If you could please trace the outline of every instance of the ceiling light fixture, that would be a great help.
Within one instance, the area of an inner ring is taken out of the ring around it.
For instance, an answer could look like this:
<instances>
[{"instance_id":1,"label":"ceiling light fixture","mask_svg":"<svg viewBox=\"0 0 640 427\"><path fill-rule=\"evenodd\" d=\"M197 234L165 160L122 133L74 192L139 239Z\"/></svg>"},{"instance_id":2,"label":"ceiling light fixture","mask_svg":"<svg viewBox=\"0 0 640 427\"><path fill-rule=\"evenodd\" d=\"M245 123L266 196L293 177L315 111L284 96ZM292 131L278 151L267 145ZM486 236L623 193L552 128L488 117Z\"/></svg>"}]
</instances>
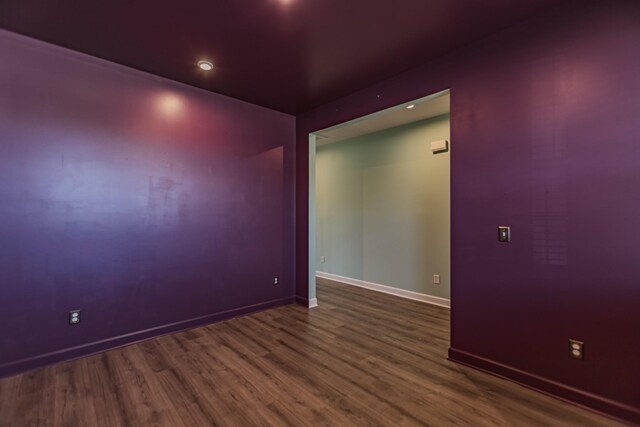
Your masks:
<instances>
[{"instance_id":1,"label":"ceiling light fixture","mask_svg":"<svg viewBox=\"0 0 640 427\"><path fill-rule=\"evenodd\" d=\"M416 106L413 104L409 105L405 108L410 109L412 109Z\"/></svg>"},{"instance_id":2,"label":"ceiling light fixture","mask_svg":"<svg viewBox=\"0 0 640 427\"><path fill-rule=\"evenodd\" d=\"M199 68L205 71L210 71L213 69L213 65L210 61L202 60L197 62L197 64Z\"/></svg>"}]
</instances>

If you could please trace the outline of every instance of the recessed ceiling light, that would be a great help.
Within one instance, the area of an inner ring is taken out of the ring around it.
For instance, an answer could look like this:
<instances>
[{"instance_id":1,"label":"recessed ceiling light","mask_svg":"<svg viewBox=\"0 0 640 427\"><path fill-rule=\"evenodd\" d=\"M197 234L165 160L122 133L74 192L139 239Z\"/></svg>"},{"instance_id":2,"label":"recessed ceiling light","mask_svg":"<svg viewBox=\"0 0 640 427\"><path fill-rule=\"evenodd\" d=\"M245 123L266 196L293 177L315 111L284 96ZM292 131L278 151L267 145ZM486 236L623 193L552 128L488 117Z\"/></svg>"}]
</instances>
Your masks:
<instances>
[{"instance_id":1,"label":"recessed ceiling light","mask_svg":"<svg viewBox=\"0 0 640 427\"><path fill-rule=\"evenodd\" d=\"M410 105L409 105L405 108L410 109L412 109L416 106L412 104Z\"/></svg>"},{"instance_id":2,"label":"recessed ceiling light","mask_svg":"<svg viewBox=\"0 0 640 427\"><path fill-rule=\"evenodd\" d=\"M199 68L205 71L209 71L213 69L213 65L210 61L202 60L197 63Z\"/></svg>"}]
</instances>

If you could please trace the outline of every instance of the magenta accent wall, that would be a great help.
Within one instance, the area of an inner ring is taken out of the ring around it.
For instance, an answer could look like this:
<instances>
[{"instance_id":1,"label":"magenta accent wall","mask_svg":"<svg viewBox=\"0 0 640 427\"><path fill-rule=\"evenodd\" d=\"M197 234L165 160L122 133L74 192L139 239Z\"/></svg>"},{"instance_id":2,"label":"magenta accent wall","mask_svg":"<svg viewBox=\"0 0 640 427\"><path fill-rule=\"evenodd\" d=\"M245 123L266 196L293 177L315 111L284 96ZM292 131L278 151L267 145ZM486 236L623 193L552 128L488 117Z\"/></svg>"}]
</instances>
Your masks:
<instances>
[{"instance_id":1,"label":"magenta accent wall","mask_svg":"<svg viewBox=\"0 0 640 427\"><path fill-rule=\"evenodd\" d=\"M567 2L564 6L435 61L304 114L297 120L297 291L300 302L307 298L307 133L449 88L451 89L452 161L452 329L450 359L480 368L599 411L640 423L640 184L640 2L613 2ZM569 358L569 338L585 341L585 361ZM497 225L512 226L513 241L509 245L497 242Z\"/></svg>"},{"instance_id":2,"label":"magenta accent wall","mask_svg":"<svg viewBox=\"0 0 640 427\"><path fill-rule=\"evenodd\" d=\"M295 117L214 94L0 30L0 292L0 377L165 333L294 301L294 173ZM82 309L81 325L68 326L68 310ZM281 278L278 286L272 285L275 276Z\"/></svg>"}]
</instances>

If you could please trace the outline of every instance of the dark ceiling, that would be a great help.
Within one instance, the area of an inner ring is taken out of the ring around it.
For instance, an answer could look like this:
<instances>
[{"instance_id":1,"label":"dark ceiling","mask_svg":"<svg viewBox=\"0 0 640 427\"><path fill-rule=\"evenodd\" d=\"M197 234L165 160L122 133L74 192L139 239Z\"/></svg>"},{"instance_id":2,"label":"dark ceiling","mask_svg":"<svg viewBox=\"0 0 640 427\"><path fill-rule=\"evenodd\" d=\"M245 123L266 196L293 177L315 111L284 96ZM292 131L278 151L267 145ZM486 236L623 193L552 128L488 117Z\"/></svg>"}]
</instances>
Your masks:
<instances>
[{"instance_id":1,"label":"dark ceiling","mask_svg":"<svg viewBox=\"0 0 640 427\"><path fill-rule=\"evenodd\" d=\"M9 30L192 85L292 114L299 113L373 84L515 23L557 2L549 0L187 0L170 2L161 0L98 1L93 0L0 0L0 27ZM196 67L196 61L209 57L217 67L207 74Z\"/></svg>"}]
</instances>

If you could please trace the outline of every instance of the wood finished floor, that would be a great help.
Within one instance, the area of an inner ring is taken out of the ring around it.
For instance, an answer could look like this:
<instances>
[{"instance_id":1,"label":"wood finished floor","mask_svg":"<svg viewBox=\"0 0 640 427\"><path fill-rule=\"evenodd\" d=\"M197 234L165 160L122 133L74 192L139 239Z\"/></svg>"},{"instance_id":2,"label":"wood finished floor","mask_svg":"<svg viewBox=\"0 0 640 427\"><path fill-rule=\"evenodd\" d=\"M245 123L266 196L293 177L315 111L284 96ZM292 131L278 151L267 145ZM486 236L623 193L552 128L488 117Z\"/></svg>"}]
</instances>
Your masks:
<instances>
[{"instance_id":1,"label":"wood finished floor","mask_svg":"<svg viewBox=\"0 0 640 427\"><path fill-rule=\"evenodd\" d=\"M320 279L318 286L319 307L311 310L296 306L286 306L159 338L93 356L0 380L0 426L250 426L257 425L280 426L399 426L412 425L435 426L614 426L615 422L554 399L446 360L449 334L449 311L445 309Z\"/></svg>"}]
</instances>

